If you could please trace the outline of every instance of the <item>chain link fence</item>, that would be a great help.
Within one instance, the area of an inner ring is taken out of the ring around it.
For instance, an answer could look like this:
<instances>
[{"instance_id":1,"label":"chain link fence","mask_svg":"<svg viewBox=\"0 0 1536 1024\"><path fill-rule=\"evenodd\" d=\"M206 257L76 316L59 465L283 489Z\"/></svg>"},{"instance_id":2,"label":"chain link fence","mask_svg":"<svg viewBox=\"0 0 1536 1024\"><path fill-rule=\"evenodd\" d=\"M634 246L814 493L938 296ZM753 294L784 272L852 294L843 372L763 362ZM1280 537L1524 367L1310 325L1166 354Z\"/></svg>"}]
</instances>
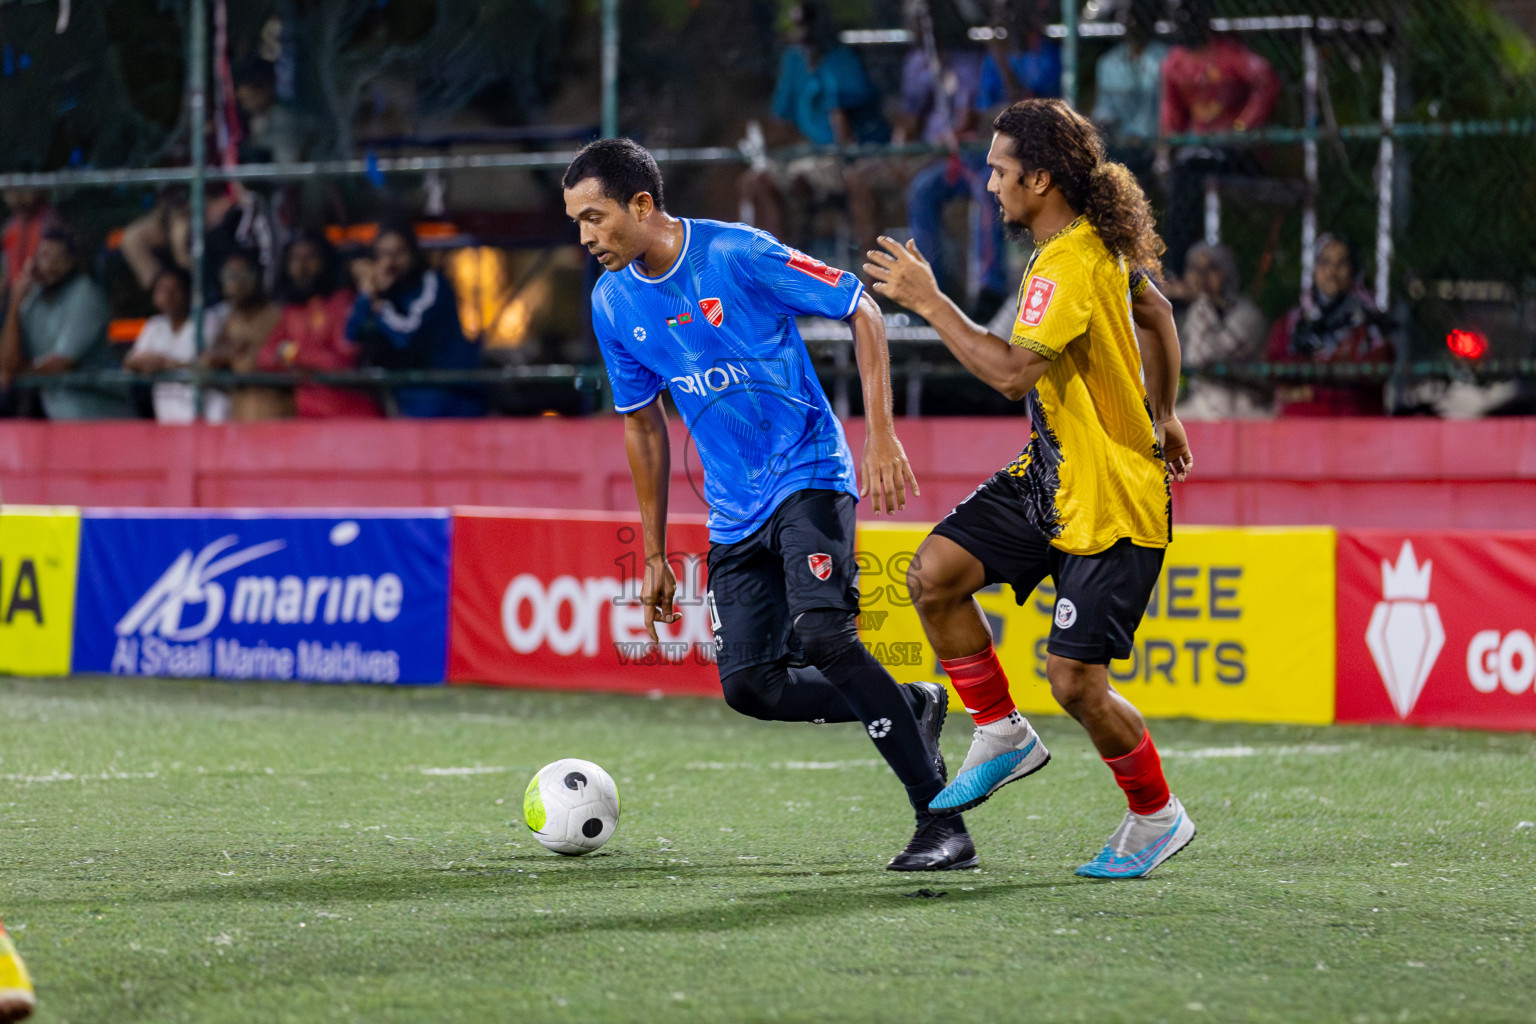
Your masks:
<instances>
[{"instance_id":1,"label":"chain link fence","mask_svg":"<svg viewBox=\"0 0 1536 1024\"><path fill-rule=\"evenodd\" d=\"M529 250L570 244L559 218L557 174L578 142L597 133L607 107L621 129L663 152L674 209L735 219L738 179L752 161L835 154L846 162L899 153L915 164L936 155L933 147L829 149L796 144L741 147L751 121L766 121L790 6L777 0L512 0L491 6L471 0L205 0L208 171L191 169L189 0L106 0L90 3L0 1L0 114L8 128L0 185L45 187L94 245L152 205L167 184L240 179L267 202L274 222L352 223L399 211L455 222L463 246ZM1306 301L1318 236L1348 239L1395 356L1389 365L1283 367L1256 358L1190 367L1208 377L1386 379L1399 409L1433 408L1446 382L1525 381L1536 357L1536 76L1527 5L1476 0L1180 0L1136 5L1155 25L1154 43L1180 45L1192 18L1264 59L1282 87L1268 121L1233 132L1164 136L1161 159L1139 168L1169 235L1221 241L1234 251L1241 289L1272 322ZM830 0L828 10L898 118L903 59L921 43L919 8L940 6L969 26L973 46L1020 15L1019 7L982 0ZM1090 0L1079 7L1022 0L1044 39L1058 49L1079 109L1094 109L1103 58L1125 42L1125 0ZM918 323L895 330L898 370L938 379L953 369ZM1193 212L1171 201L1172 171L1193 151L1216 152ZM532 260L499 264L495 301L476 296L476 323L501 323ZM591 366L594 354L573 314L551 366ZM543 302L581 306L583 273L565 265ZM831 378L853 374L833 330L806 334L826 351ZM265 120L244 109L240 88L258 78L272 86ZM618 58L611 79L602 74L605 30ZM899 212L903 180L885 184ZM833 239L852 260L847 233Z\"/></svg>"}]
</instances>

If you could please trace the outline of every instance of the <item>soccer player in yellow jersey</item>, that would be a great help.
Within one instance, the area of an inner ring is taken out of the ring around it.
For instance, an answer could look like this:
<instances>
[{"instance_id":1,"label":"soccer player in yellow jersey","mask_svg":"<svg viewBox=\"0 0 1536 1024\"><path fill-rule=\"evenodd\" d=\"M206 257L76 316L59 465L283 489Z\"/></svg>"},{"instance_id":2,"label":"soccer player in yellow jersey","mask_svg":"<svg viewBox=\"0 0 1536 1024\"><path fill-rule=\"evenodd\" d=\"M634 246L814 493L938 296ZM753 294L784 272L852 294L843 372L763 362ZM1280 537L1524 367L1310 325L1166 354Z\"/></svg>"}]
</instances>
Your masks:
<instances>
[{"instance_id":1,"label":"soccer player in yellow jersey","mask_svg":"<svg viewBox=\"0 0 1536 1024\"><path fill-rule=\"evenodd\" d=\"M1021 287L1019 312L1008 341L993 335L967 318L940 290L918 249L883 238L865 266L877 292L922 315L969 371L1010 398L1026 400L1031 422L1029 443L1014 461L987 481L933 530L913 562L907 581L927 634L977 727L961 772L928 806L947 814L975 807L1002 786L1044 768L1050 756L1028 721L1016 710L974 592L1006 581L1021 604L1047 575L1054 580L1058 599L1048 645L1047 673L1054 697L1084 728L1128 798L1129 810L1103 851L1077 874L1109 878L1142 877L1193 840L1195 827L1166 784L1154 744L1138 711L1109 684L1108 662L1129 655L1171 537L1170 475L1181 480L1192 463L1182 426L1173 414L1180 355L1166 302L1150 283L1162 250L1145 197L1125 166L1108 161L1094 126L1060 100L1031 99L1014 104L997 117L989 155L990 185L1009 229L1032 234L1037 247Z\"/></svg>"}]
</instances>

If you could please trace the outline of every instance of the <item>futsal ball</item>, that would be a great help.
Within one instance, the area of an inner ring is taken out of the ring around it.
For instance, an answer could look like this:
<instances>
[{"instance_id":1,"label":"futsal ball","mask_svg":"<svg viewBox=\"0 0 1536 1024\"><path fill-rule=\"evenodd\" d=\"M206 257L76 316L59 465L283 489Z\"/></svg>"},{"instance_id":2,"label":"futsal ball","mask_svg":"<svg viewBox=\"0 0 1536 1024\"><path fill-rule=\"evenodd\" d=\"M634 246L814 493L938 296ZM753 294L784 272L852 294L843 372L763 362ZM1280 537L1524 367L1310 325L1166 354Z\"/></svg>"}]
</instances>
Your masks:
<instances>
[{"instance_id":1,"label":"futsal ball","mask_svg":"<svg viewBox=\"0 0 1536 1024\"><path fill-rule=\"evenodd\" d=\"M619 818L619 800L616 787L610 775L593 762L568 757L546 765L531 780L525 792L523 807L525 821L539 843L555 853L577 856L597 850L611 838Z\"/></svg>"}]
</instances>

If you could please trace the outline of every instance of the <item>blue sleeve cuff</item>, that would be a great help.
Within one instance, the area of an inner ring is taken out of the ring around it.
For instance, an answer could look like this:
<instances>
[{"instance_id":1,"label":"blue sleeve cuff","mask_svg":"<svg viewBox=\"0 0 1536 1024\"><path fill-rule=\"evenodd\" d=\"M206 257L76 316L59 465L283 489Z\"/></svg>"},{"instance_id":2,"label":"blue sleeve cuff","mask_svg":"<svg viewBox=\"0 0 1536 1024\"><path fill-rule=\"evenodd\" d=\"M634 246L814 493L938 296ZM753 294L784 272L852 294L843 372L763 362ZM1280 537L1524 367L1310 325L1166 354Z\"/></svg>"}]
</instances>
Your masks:
<instances>
[{"instance_id":1,"label":"blue sleeve cuff","mask_svg":"<svg viewBox=\"0 0 1536 1024\"><path fill-rule=\"evenodd\" d=\"M854 313L860 299L863 295L865 291L864 287L861 281L857 283L856 290L846 311L840 319L845 320L849 319Z\"/></svg>"}]
</instances>

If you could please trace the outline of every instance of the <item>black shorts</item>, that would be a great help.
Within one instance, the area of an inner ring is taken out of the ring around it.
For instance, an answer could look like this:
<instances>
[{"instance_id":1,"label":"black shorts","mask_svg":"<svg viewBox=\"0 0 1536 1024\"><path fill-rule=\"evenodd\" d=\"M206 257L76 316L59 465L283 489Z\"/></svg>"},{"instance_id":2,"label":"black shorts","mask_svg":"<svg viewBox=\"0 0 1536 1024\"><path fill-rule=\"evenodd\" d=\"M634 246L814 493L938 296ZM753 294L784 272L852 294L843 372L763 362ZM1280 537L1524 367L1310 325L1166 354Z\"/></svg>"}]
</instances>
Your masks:
<instances>
[{"instance_id":1,"label":"black shorts","mask_svg":"<svg viewBox=\"0 0 1536 1024\"><path fill-rule=\"evenodd\" d=\"M859 608L858 571L855 559L856 521L854 496L844 491L808 489L795 492L782 502L762 527L746 539L728 544L712 544L708 560L708 596L720 677L799 652L793 636L793 620L806 611L829 609L857 613Z\"/></svg>"},{"instance_id":2,"label":"black shorts","mask_svg":"<svg viewBox=\"0 0 1536 1024\"><path fill-rule=\"evenodd\" d=\"M1095 665L1131 656L1135 631L1145 613L1160 572L1165 550L1138 546L1124 538L1096 555L1071 555L1052 546L1048 537L1025 515L1021 485L1010 475L1000 472L980 487L934 528L933 533L953 541L979 560L985 568L987 584L1008 583L1021 606L1047 575L1054 580L1058 599L1046 650L1053 654Z\"/></svg>"}]
</instances>

